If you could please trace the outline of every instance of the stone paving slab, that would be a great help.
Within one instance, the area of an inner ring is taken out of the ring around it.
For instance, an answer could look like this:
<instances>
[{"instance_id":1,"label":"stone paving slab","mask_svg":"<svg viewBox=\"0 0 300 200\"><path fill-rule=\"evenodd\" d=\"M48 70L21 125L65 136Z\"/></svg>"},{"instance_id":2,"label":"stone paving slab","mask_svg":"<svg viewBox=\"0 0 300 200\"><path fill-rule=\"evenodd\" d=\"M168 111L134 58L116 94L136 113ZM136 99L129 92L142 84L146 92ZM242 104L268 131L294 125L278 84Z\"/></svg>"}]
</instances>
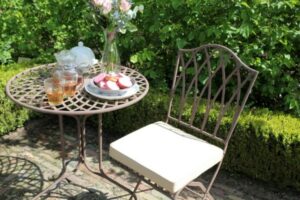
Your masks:
<instances>
[{"instance_id":1,"label":"stone paving slab","mask_svg":"<svg viewBox=\"0 0 300 200\"><path fill-rule=\"evenodd\" d=\"M60 159L59 130L56 117L47 116L28 122L26 126L0 138L0 200L27 200L31 199L43 189L50 185L57 177L61 170L62 163ZM71 182L65 180L49 193L44 195L41 199L54 200L58 199L79 200L88 200L129 199L129 194L123 189L104 178L90 173L82 167L75 174L71 172L69 178ZM281 190L266 184L246 178L240 175L231 174L222 170L217 178L211 193L218 200L254 200L258 199L265 200L300 200L300 193L289 190ZM111 160L107 155L108 144L116 139L113 135L104 134L104 167L107 171L107 174L115 180L116 180L132 190L136 182L136 177L119 165ZM95 141L97 137L95 128L88 124L87 133L88 143L87 158L88 162L92 169L97 170L97 145ZM74 129L75 121L67 119L65 130L67 141L66 146L68 159L75 158L77 155L75 131ZM166 200L170 199L152 189L144 183L140 189L147 192L139 192L137 195L140 200ZM193 194L187 191L183 191L180 199L197 199ZM76 167L76 161L71 161L67 167L69 172ZM203 177L202 182L206 182L211 173L209 173Z\"/></svg>"}]
</instances>

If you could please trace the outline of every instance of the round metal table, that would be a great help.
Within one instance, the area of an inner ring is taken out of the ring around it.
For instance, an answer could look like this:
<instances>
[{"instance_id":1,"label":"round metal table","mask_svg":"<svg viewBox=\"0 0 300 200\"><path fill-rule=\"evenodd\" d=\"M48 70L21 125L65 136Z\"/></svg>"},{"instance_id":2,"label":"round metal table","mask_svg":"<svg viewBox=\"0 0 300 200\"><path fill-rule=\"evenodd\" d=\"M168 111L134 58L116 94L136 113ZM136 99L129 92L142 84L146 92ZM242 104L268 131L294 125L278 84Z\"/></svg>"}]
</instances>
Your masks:
<instances>
[{"instance_id":1,"label":"round metal table","mask_svg":"<svg viewBox=\"0 0 300 200\"><path fill-rule=\"evenodd\" d=\"M62 163L63 168L57 180L51 185L37 195L34 199L38 199L42 195L47 192L61 181L68 178L67 177L66 169L68 162L65 161L65 142L63 120L63 116L69 116L74 117L77 123L78 141L78 163L74 171L78 170L79 166L83 165L85 167L91 172L107 178L124 189L131 193L131 191L106 175L103 169L102 162L102 114L124 108L134 104L141 100L147 93L149 89L149 85L147 79L140 73L132 69L125 67L121 67L121 72L126 75L134 79L139 86L139 91L135 94L125 99L117 100L107 100L94 97L85 91L84 87L76 92L75 96L71 97L65 98L63 104L56 106L50 106L45 92L43 83L44 79L50 77L51 73L54 69L56 63L38 66L24 71L18 74L8 81L6 88L6 93L11 100L20 105L29 109L39 112L58 115L59 120L61 147ZM93 115L98 115L98 125L99 171L95 171L90 168L86 162L86 156L85 149L86 145L85 132L85 123L88 117ZM94 64L89 70L89 76L86 78L91 78L99 73L101 68L100 64Z\"/></svg>"}]
</instances>

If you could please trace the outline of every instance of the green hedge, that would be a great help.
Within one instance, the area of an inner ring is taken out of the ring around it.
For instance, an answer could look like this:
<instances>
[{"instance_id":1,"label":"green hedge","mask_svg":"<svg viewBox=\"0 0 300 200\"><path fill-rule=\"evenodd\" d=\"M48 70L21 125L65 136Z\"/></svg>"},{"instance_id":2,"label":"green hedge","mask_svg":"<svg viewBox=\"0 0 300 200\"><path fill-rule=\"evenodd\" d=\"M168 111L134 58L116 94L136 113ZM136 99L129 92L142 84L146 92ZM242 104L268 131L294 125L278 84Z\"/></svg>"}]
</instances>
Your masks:
<instances>
[{"instance_id":1,"label":"green hedge","mask_svg":"<svg viewBox=\"0 0 300 200\"><path fill-rule=\"evenodd\" d=\"M246 108L242 114L230 143L227 154L225 158L223 167L231 171L239 172L264 181L276 184L283 187L287 186L295 188L300 191L300 119L281 113L272 112L266 109L257 109L251 110ZM145 99L135 105L128 108L105 115L104 122L104 128L108 134L116 134L120 136L124 135L145 125L158 120L165 120L167 110L168 96L152 90ZM221 126L228 126L230 122L226 120L227 122ZM210 120L211 124L215 119ZM221 127L220 130L225 129Z\"/></svg>"},{"instance_id":2,"label":"green hedge","mask_svg":"<svg viewBox=\"0 0 300 200\"><path fill-rule=\"evenodd\" d=\"M27 68L30 64L15 64L13 65L8 66L10 67L4 66L0 66L0 136L9 132L10 131L14 130L18 127L19 127L23 126L24 122L29 119L29 111L16 105L11 101L10 101L6 95L5 90L6 82L14 75L23 70Z\"/></svg>"},{"instance_id":3,"label":"green hedge","mask_svg":"<svg viewBox=\"0 0 300 200\"><path fill-rule=\"evenodd\" d=\"M252 111L246 111L241 117L230 144L225 162L226 169L241 172L255 178L274 183L283 186L290 186L300 190L300 119L281 113L276 113L266 110L258 110Z\"/></svg>"}]
</instances>

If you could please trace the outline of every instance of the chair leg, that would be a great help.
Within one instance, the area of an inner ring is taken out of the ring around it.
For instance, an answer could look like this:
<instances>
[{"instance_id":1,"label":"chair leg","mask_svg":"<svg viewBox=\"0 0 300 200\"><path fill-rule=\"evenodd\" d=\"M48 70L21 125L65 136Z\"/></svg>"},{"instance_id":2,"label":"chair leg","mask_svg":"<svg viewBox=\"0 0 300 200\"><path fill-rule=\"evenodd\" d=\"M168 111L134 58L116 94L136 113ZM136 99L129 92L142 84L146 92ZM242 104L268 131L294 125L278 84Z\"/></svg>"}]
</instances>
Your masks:
<instances>
[{"instance_id":1,"label":"chair leg","mask_svg":"<svg viewBox=\"0 0 300 200\"><path fill-rule=\"evenodd\" d=\"M214 200L214 199L210 194L209 192L203 184L203 183L196 181L194 181L190 183L187 185L193 187L197 187L203 192L201 193L197 192L187 187L187 189L195 194L200 197L203 197L200 199L205 200Z\"/></svg>"},{"instance_id":2,"label":"chair leg","mask_svg":"<svg viewBox=\"0 0 300 200\"><path fill-rule=\"evenodd\" d=\"M137 198L135 194L138 188L142 181L142 178L140 178L137 183L133 191L132 190L132 194L129 199L130 200L133 198L135 198L137 200Z\"/></svg>"},{"instance_id":3,"label":"chair leg","mask_svg":"<svg viewBox=\"0 0 300 200\"><path fill-rule=\"evenodd\" d=\"M180 196L179 195L183 189L182 189L178 191L172 195L172 199L174 200L178 200L176 199Z\"/></svg>"},{"instance_id":4,"label":"chair leg","mask_svg":"<svg viewBox=\"0 0 300 200\"><path fill-rule=\"evenodd\" d=\"M217 168L210 182L208 187L207 188L205 192L205 197L208 193L209 195L209 192L216 178L217 174L218 174L223 161L224 160L221 160L217 167Z\"/></svg>"},{"instance_id":5,"label":"chair leg","mask_svg":"<svg viewBox=\"0 0 300 200\"><path fill-rule=\"evenodd\" d=\"M222 164L222 160L218 165L216 170L215 171L211 180L209 183L208 187L207 188L200 182L195 182L197 181L192 182L189 184L187 185L190 186L195 187L199 187L204 193L202 199L203 200L214 200L214 199L210 193L209 193L212 186L214 182L219 171Z\"/></svg>"}]
</instances>

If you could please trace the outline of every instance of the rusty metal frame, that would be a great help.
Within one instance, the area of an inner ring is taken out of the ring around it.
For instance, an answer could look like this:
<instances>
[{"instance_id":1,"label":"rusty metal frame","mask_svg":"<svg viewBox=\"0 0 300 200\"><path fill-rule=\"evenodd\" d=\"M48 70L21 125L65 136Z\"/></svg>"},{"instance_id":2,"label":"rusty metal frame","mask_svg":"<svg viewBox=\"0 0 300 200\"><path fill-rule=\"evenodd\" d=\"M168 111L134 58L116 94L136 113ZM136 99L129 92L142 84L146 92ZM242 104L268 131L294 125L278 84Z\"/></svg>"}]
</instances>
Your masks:
<instances>
[{"instance_id":1,"label":"rusty metal frame","mask_svg":"<svg viewBox=\"0 0 300 200\"><path fill-rule=\"evenodd\" d=\"M105 173L102 162L103 147L102 146L102 137L103 133L102 126L102 114L124 108L139 102L148 92L149 88L149 84L146 78L138 72L132 69L125 67L121 67L121 72L135 79L136 82L139 86L139 91L134 95L128 98L120 100L106 100L93 97L82 89L77 92L75 96L64 99L64 104L57 106L50 106L44 91L43 80L51 75L51 71L55 68L55 63L38 66L27 70L26 70L18 74L9 80L6 86L6 91L7 95L11 100L20 105L29 109L39 112L58 115L59 120L60 136L61 149L62 169L56 180L32 199L37 200L44 194L49 192L63 180L71 181L68 178L69 174L66 172L67 166L71 160L66 161L65 154L65 141L63 120L63 116L68 116L72 117L76 120L78 139L78 162L73 172L75 172L82 166L92 173L98 175L107 179L118 186L122 188L129 193L136 199L136 195L129 189L116 181ZM99 166L98 172L91 169L86 161L86 135L85 131L86 121L89 117L97 114L98 118L98 146L99 152L98 156ZM101 71L101 64L96 64L89 70L89 76L93 77Z\"/></svg>"},{"instance_id":2,"label":"rusty metal frame","mask_svg":"<svg viewBox=\"0 0 300 200\"><path fill-rule=\"evenodd\" d=\"M173 123L209 138L222 145L225 155L230 139L238 121L240 115L250 94L255 81L258 75L257 71L249 67L231 50L224 46L216 44L208 44L192 49L179 49L177 59L171 91L169 107L166 120L167 123ZM216 169L207 187L198 181L193 181L180 190L175 193L171 193L155 183L139 174L137 174L139 180L136 185L133 192L136 192L142 181L146 183L172 199L177 199L182 190L186 188L203 199L214 199L210 194L210 190L221 167L223 159L217 165ZM234 109L231 125L225 138L219 137L217 133L221 125L222 119L232 104ZM218 103L220 107L216 123L212 132L206 130L208 119L214 103ZM189 119L184 119L183 113L184 107L189 99L188 95L192 94L192 102L191 115ZM195 117L199 111L200 101L206 104L204 115L200 124L195 125ZM236 79L236 88L232 92L230 96L226 98L228 94L226 87L231 79ZM199 77L204 70L207 70L208 74L207 80L202 86L198 83ZM215 79L221 80L215 93L213 93L212 84ZM187 73L189 68L193 68L194 73L188 86L188 75ZM227 58L235 64L229 73L227 67L228 62ZM217 64L212 62L216 55L217 50L219 56ZM188 186L200 188L201 193L192 190ZM179 107L179 112L174 116L171 111ZM180 103L174 105L174 99L178 97ZM221 73L221 77L217 77L217 72ZM213 63L217 66L213 69L212 67ZM196 58L200 54L202 59ZM175 93L179 91L179 96ZM203 97L205 93L207 96Z\"/></svg>"}]
</instances>

